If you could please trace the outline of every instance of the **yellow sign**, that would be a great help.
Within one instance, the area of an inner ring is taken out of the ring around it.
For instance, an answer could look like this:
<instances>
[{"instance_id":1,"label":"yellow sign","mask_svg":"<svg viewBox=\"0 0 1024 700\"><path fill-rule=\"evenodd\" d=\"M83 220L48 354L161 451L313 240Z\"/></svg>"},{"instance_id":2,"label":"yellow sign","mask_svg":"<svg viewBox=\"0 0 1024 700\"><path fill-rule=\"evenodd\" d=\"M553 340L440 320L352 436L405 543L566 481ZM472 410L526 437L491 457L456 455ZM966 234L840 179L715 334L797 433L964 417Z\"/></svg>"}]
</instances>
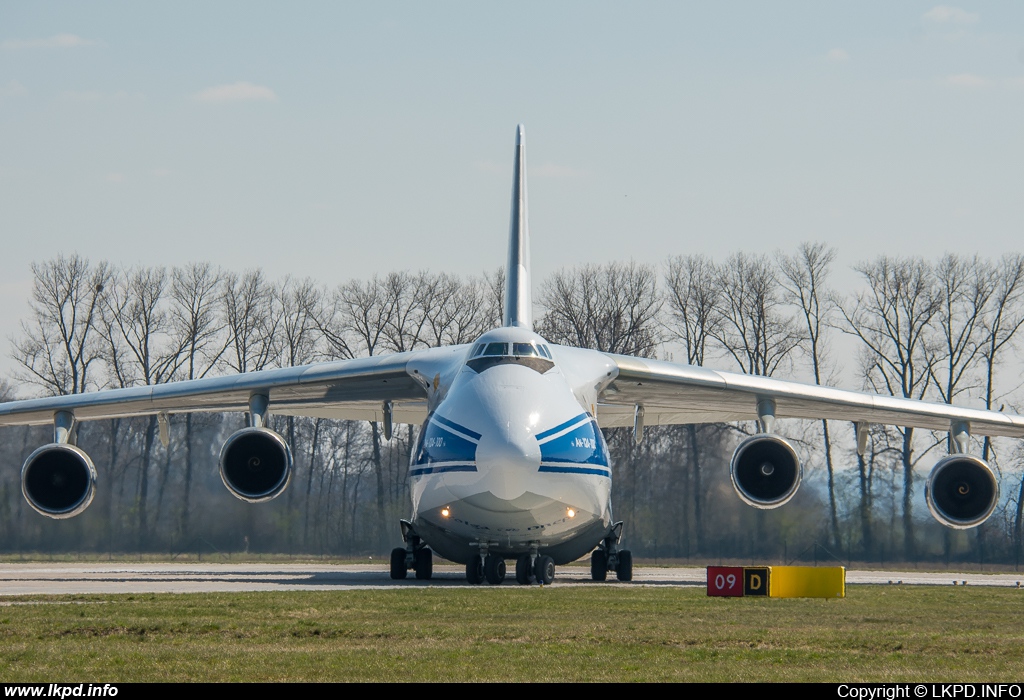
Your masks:
<instances>
[{"instance_id":1,"label":"yellow sign","mask_svg":"<svg viewBox=\"0 0 1024 700\"><path fill-rule=\"evenodd\" d=\"M769 596L775 598L813 597L818 598L845 598L845 567L781 566L771 566L770 570L769 585Z\"/></svg>"}]
</instances>

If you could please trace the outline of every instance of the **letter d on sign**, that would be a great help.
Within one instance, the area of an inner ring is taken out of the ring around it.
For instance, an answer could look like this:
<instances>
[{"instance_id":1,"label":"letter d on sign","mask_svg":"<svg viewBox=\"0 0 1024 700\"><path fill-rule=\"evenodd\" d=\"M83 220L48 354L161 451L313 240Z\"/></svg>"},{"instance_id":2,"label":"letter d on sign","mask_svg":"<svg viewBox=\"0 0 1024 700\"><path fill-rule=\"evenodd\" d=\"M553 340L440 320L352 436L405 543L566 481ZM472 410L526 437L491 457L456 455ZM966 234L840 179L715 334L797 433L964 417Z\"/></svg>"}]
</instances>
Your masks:
<instances>
[{"instance_id":1,"label":"letter d on sign","mask_svg":"<svg viewBox=\"0 0 1024 700\"><path fill-rule=\"evenodd\" d=\"M768 596L769 586L769 567L744 567L744 596Z\"/></svg>"}]
</instances>

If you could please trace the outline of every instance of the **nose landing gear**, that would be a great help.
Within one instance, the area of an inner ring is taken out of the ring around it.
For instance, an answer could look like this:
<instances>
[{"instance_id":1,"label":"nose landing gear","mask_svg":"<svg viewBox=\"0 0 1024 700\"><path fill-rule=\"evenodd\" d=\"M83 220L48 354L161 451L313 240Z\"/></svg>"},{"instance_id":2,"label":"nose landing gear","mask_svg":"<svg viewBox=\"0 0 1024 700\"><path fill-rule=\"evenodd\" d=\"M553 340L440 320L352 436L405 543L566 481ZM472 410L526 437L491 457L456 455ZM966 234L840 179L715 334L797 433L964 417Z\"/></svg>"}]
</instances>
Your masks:
<instances>
[{"instance_id":1,"label":"nose landing gear","mask_svg":"<svg viewBox=\"0 0 1024 700\"><path fill-rule=\"evenodd\" d=\"M618 548L623 523L620 521L612 525L608 533L592 554L591 559L591 576L593 581L606 581L608 571L615 571L618 581L631 581L633 576L632 569L632 558L630 550L623 550Z\"/></svg>"},{"instance_id":2,"label":"nose landing gear","mask_svg":"<svg viewBox=\"0 0 1024 700\"><path fill-rule=\"evenodd\" d=\"M406 579L409 569L414 570L416 578L420 580L429 580L432 576L432 552L421 540L414 530L410 522L406 520L400 521L405 547L399 547L392 550L390 558L390 577L395 580Z\"/></svg>"}]
</instances>

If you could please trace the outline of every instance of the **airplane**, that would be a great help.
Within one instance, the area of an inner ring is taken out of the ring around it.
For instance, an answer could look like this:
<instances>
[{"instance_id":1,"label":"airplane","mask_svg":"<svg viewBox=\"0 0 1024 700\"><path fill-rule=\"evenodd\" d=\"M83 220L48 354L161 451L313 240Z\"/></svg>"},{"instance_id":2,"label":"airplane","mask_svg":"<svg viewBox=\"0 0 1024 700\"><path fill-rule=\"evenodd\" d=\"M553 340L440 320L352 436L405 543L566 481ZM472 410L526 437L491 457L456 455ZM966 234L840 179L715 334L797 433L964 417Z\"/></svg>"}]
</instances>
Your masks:
<instances>
[{"instance_id":1,"label":"airplane","mask_svg":"<svg viewBox=\"0 0 1024 700\"><path fill-rule=\"evenodd\" d=\"M931 514L944 525L961 530L982 524L998 505L998 482L986 462L968 452L971 435L1024 437L1024 416L864 393L554 344L533 332L524 127L516 127L510 223L503 324L467 344L211 378L0 403L0 426L53 424L54 440L31 453L22 467L22 493L31 507L46 517L61 519L81 514L93 500L98 480L95 463L76 443L76 426L83 421L157 414L164 421L171 413L245 411L250 423L227 438L219 453L222 483L236 497L253 503L271 500L287 489L293 467L288 443L268 426L269 414L377 421L389 440L397 423L421 426L410 466L411 516L400 521L403 544L390 553L390 577L431 579L434 554L466 566L467 582L499 584L506 578L506 561L514 561L518 584L551 584L557 567L590 554L591 578L604 582L612 571L621 582L633 579L632 554L620 546L623 523L612 518L610 457L602 428L631 427L638 442L646 426L756 420L759 431L736 446L730 465L731 482L740 499L754 508L771 509L787 504L800 486L803 470L795 448L775 431L777 419L832 419L856 422L858 452L864 454L870 424L887 424L950 432L952 453L938 460L927 479L926 498Z\"/></svg>"}]
</instances>

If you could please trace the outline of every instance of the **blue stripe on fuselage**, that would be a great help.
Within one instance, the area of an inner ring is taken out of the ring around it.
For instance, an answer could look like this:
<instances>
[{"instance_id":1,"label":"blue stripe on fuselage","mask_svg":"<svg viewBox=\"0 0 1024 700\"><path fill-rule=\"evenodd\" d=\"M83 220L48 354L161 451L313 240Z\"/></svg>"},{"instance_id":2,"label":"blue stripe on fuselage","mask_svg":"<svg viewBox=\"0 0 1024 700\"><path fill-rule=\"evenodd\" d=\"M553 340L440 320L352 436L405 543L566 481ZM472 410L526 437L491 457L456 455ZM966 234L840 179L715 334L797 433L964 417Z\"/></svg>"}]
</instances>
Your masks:
<instances>
[{"instance_id":1,"label":"blue stripe on fuselage","mask_svg":"<svg viewBox=\"0 0 1024 700\"><path fill-rule=\"evenodd\" d=\"M411 469L409 473L412 477L449 472L477 472L476 466L472 464L450 464L448 465L440 465Z\"/></svg>"},{"instance_id":2,"label":"blue stripe on fuselage","mask_svg":"<svg viewBox=\"0 0 1024 700\"><path fill-rule=\"evenodd\" d=\"M430 417L435 421L441 424L457 431L472 439L479 441L481 437L481 434L464 427L435 413Z\"/></svg>"},{"instance_id":3,"label":"blue stripe on fuselage","mask_svg":"<svg viewBox=\"0 0 1024 700\"><path fill-rule=\"evenodd\" d=\"M454 462L471 464L475 462L477 442L466 437L472 432L460 427L460 433L465 432L465 436L455 432L453 428L448 428L437 415L432 415L421 431L412 467L428 467L435 463L447 463Z\"/></svg>"},{"instance_id":4,"label":"blue stripe on fuselage","mask_svg":"<svg viewBox=\"0 0 1024 700\"><path fill-rule=\"evenodd\" d=\"M538 442L542 442L551 436L574 425L574 424L589 418L588 414L582 413L571 419L562 423L555 427L540 433L535 436Z\"/></svg>"},{"instance_id":5,"label":"blue stripe on fuselage","mask_svg":"<svg viewBox=\"0 0 1024 700\"><path fill-rule=\"evenodd\" d=\"M585 466L609 469L610 459L607 446L600 430L595 421L584 413L579 418L586 419L567 432L540 444L542 463L551 463L580 465L579 469ZM546 433L556 433L573 423L577 419L573 419Z\"/></svg>"},{"instance_id":6,"label":"blue stripe on fuselage","mask_svg":"<svg viewBox=\"0 0 1024 700\"><path fill-rule=\"evenodd\" d=\"M550 465L540 465L539 472L579 474L594 475L610 478L611 476L610 472L606 469L583 467L557 466Z\"/></svg>"}]
</instances>

